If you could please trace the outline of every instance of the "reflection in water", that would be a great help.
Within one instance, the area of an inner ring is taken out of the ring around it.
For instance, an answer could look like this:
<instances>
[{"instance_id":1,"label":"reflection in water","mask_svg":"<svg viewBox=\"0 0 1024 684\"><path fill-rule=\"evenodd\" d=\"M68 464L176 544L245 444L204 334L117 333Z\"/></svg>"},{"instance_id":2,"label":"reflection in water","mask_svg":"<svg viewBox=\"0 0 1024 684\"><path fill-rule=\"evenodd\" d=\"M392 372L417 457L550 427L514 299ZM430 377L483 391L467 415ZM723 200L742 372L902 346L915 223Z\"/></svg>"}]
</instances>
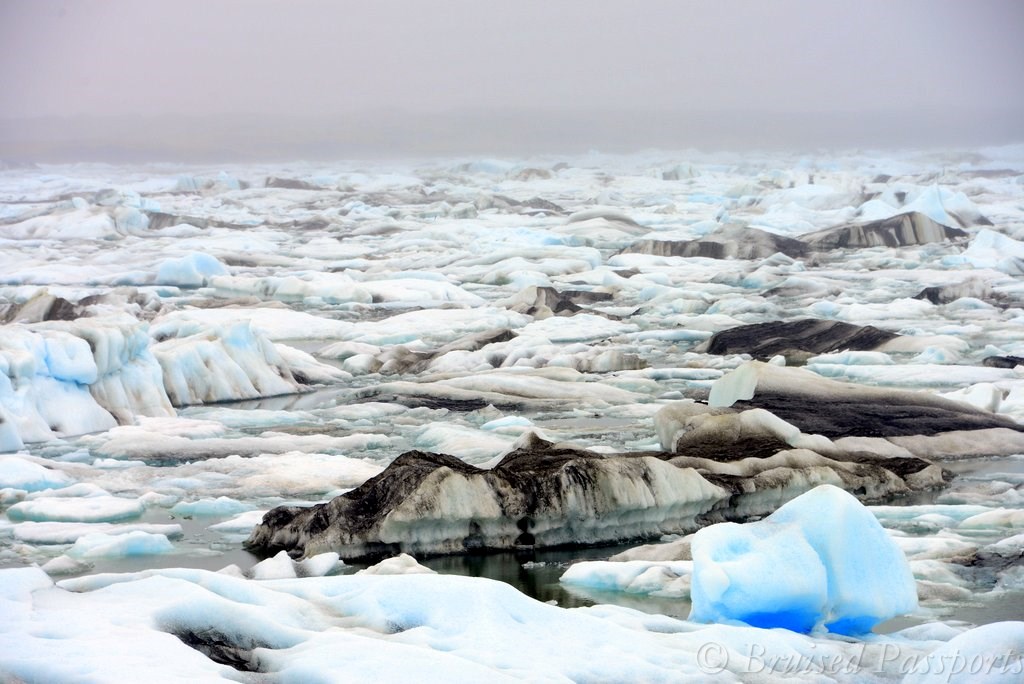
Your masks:
<instances>
[{"instance_id":1,"label":"reflection in water","mask_svg":"<svg viewBox=\"0 0 1024 684\"><path fill-rule=\"evenodd\" d=\"M422 560L422 564L440 573L477 577L484 577L505 582L527 595L544 602L554 602L559 606L568 608L589 606L601 603L617 605L647 612L685 618L689 613L690 603L684 600L631 595L620 592L605 592L563 585L558 580L572 562L587 560L606 560L613 555L634 545L596 547L520 552L510 552L438 557Z\"/></svg>"}]
</instances>

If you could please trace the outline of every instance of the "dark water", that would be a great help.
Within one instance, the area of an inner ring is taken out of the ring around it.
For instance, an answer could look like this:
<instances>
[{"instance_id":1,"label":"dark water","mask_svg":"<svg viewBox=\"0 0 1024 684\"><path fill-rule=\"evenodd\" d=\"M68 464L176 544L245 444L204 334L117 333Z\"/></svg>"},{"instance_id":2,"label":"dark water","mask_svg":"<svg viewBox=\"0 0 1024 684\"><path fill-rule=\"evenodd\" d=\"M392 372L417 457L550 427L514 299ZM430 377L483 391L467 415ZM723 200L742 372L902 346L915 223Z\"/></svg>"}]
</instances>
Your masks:
<instances>
[{"instance_id":1,"label":"dark water","mask_svg":"<svg viewBox=\"0 0 1024 684\"><path fill-rule=\"evenodd\" d=\"M527 553L506 552L481 555L440 557L422 560L422 564L440 573L495 579L509 584L525 594L540 601L553 602L562 607L579 607L607 603L684 618L689 614L689 601L644 597L616 592L597 591L560 583L559 578L573 562L589 560L606 560L611 556L635 545L631 544L596 548L544 550Z\"/></svg>"}]
</instances>

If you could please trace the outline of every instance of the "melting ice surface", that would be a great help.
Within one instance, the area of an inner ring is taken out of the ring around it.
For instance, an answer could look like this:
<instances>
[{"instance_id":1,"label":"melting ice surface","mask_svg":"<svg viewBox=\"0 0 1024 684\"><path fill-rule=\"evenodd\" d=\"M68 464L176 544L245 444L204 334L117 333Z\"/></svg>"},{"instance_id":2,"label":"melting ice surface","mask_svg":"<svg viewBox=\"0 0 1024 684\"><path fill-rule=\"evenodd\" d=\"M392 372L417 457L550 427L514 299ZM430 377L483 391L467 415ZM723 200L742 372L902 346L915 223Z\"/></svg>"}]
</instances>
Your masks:
<instances>
[{"instance_id":1,"label":"melting ice surface","mask_svg":"<svg viewBox=\"0 0 1024 684\"><path fill-rule=\"evenodd\" d=\"M26 681L123 681L242 680L251 669L274 681L392 681L414 677L458 681L680 681L716 674L737 681L780 676L857 681L1020 681L1024 646L1024 459L982 457L991 444L915 437L889 449L928 449L954 476L947 488L908 499L868 503L879 528L862 518L817 536L802 525L751 521L745 550L722 572L759 596L712 591L694 567L705 555L738 542L713 529L630 549L541 552L529 557L420 559L435 575L404 559L366 575L326 554L300 561L254 558L240 545L266 510L281 504L323 502L366 481L407 449L446 452L475 465L493 464L528 430L604 452L658 450L653 415L671 401L707 398L712 383L747 360L742 354L712 355L697 348L716 332L744 324L809 318L875 326L901 336L885 348L790 357L818 375L863 385L942 394L1020 422L1024 416L1024 306L1024 147L952 153L851 154L830 156L651 154L489 162L469 159L383 164L303 164L214 168L75 166L0 170L0 675ZM829 584L829 573L894 556L893 546L906 558L920 605L886 572L855 585ZM687 620L733 620L779 610L809 586L815 603L798 632ZM827 582L758 585L762 569L790 563L819 570ZM754 234L794 238L854 225L831 242L847 246L802 253ZM864 225L910 212L926 217L901 226L897 245L871 235ZM693 257L633 245L704 240ZM850 640L833 632L860 632L877 618L906 615ZM303 181L280 188L269 177Z\"/></svg>"}]
</instances>

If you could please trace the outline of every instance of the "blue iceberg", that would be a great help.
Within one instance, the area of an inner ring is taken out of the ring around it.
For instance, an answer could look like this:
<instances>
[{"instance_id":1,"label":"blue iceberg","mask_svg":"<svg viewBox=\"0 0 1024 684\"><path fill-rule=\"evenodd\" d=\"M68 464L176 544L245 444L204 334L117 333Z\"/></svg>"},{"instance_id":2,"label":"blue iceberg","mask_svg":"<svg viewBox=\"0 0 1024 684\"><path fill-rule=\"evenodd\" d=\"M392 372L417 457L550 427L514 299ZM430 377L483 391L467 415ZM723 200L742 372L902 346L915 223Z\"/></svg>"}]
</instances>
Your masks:
<instances>
[{"instance_id":1,"label":"blue iceberg","mask_svg":"<svg viewBox=\"0 0 1024 684\"><path fill-rule=\"evenodd\" d=\"M868 633L877 623L917 609L916 585L906 558L869 510L846 491L831 485L822 485L785 504L762 521L744 524L724 523L705 527L695 535L692 546L694 564L691 620L702 622L741 622L761 628L780 627L801 632L823 630L846 635Z\"/></svg>"}]
</instances>

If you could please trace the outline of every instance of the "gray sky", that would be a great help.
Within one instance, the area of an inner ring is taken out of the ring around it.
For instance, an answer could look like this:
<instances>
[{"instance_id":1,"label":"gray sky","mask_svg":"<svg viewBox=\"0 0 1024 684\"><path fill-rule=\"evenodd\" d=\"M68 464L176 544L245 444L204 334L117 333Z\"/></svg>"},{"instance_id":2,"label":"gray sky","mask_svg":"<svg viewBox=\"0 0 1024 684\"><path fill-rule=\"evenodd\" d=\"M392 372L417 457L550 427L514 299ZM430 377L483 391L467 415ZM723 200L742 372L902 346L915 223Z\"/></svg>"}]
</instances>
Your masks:
<instances>
[{"instance_id":1,"label":"gray sky","mask_svg":"<svg viewBox=\"0 0 1024 684\"><path fill-rule=\"evenodd\" d=\"M519 0L515 2L379 0L358 2L235 0L0 0L0 113L9 139L17 126L8 120L45 116L182 116L238 115L274 118L401 112L408 117L462 111L519 111L652 113L731 112L824 114L897 112L923 117L950 110L964 113L1024 112L1024 2L1009 0L708 1L652 0L571 2Z\"/></svg>"}]
</instances>

